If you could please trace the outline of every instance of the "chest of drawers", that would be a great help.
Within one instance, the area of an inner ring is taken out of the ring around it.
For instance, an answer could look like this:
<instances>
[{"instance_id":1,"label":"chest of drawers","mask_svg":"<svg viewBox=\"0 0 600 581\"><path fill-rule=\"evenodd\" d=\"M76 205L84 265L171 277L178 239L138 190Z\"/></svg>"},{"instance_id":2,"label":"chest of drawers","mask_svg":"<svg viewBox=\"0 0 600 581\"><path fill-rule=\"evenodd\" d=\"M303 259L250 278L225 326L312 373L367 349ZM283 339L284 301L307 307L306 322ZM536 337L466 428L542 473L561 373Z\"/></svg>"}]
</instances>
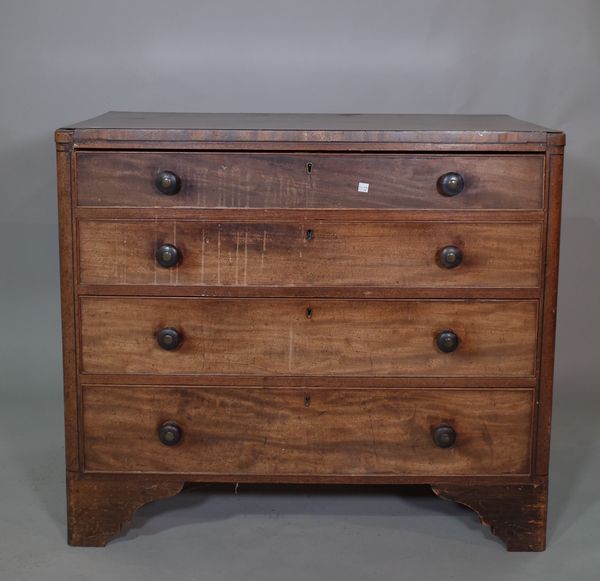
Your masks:
<instances>
[{"instance_id":1,"label":"chest of drawers","mask_svg":"<svg viewBox=\"0 0 600 581\"><path fill-rule=\"evenodd\" d=\"M176 494L189 482L355 483L429 484L437 495L472 507L511 550L543 550L545 539L559 232L564 134L502 116L142 114L113 112L57 131L69 543L89 546L104 545L142 504Z\"/></svg>"}]
</instances>

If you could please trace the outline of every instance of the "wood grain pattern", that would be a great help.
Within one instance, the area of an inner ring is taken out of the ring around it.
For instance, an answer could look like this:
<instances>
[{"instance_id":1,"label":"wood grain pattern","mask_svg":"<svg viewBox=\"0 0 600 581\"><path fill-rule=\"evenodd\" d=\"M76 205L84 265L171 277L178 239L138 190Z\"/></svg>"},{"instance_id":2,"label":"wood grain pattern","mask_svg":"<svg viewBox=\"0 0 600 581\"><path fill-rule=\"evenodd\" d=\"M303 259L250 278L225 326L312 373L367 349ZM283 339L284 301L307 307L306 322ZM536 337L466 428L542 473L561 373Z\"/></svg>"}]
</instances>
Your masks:
<instances>
[{"instance_id":1,"label":"wood grain pattern","mask_svg":"<svg viewBox=\"0 0 600 581\"><path fill-rule=\"evenodd\" d=\"M542 223L495 223L475 224L455 222L328 223L322 221L302 223L244 223L192 221L79 221L80 277L83 284L226 286L258 287L271 286L298 287L313 286L380 286L447 289L460 287L525 288L539 286ZM163 244L175 244L183 257L177 267L165 269L155 259L156 249ZM440 249L453 244L463 250L463 262L458 268L448 269L440 266L437 259Z\"/></svg>"},{"instance_id":2,"label":"wood grain pattern","mask_svg":"<svg viewBox=\"0 0 600 581\"><path fill-rule=\"evenodd\" d=\"M503 222L545 222L546 215L544 209L524 210L454 210L449 214L447 210L433 209L362 209L358 211L354 209L268 209L246 208L242 209L206 208L145 207L79 206L73 209L76 216L81 220L91 221L104 220L138 220L142 219L159 221L172 220L198 220L218 222L255 222L262 223L269 222L292 223L314 221L355 223L360 222L408 222L412 221L425 222L447 222L451 221L484 223Z\"/></svg>"},{"instance_id":3,"label":"wood grain pattern","mask_svg":"<svg viewBox=\"0 0 600 581\"><path fill-rule=\"evenodd\" d=\"M81 327L82 369L88 373L210 374L228 373L278 375L449 376L534 376L537 317L537 301L423 301L251 299L119 298L81 297ZM184 335L183 343L178 350L166 352L158 346L155 336L162 327L174 327ZM461 346L454 353L442 353L434 346L437 334L446 329L454 330L461 339Z\"/></svg>"},{"instance_id":4,"label":"wood grain pattern","mask_svg":"<svg viewBox=\"0 0 600 581\"><path fill-rule=\"evenodd\" d=\"M77 290L79 296L115 296L203 297L240 298L282 298L289 297L359 299L412 299L416 300L437 299L539 299L542 293L541 288L531 287L461 287L457 286L441 287L431 287L347 286L211 286L168 284L145 285L131 284L97 285L91 284L79 284Z\"/></svg>"},{"instance_id":5,"label":"wood grain pattern","mask_svg":"<svg viewBox=\"0 0 600 581\"><path fill-rule=\"evenodd\" d=\"M304 144L341 150L371 146L410 149L425 145L442 150L446 145L453 146L488 148L495 146L507 151L514 144L522 148L546 144L547 136L565 137L561 133L504 115L434 115L396 114L257 114L155 113L112 111L90 120L72 125L77 143L89 147L118 147L124 143L128 146L146 147L156 145L162 148L190 146L196 148L232 145L238 148L255 149L266 143L272 148L301 148Z\"/></svg>"},{"instance_id":6,"label":"wood grain pattern","mask_svg":"<svg viewBox=\"0 0 600 581\"><path fill-rule=\"evenodd\" d=\"M171 480L150 479L133 481L106 479L85 479L70 471L67 475L68 535L69 544L75 546L102 547L131 520L136 510L147 503L174 495L181 491L184 483Z\"/></svg>"},{"instance_id":7,"label":"wood grain pattern","mask_svg":"<svg viewBox=\"0 0 600 581\"><path fill-rule=\"evenodd\" d=\"M530 470L530 437L533 390L410 390L392 389L332 390L240 389L141 387L86 387L83 396L85 471L131 472L142 471L157 472L267 474L347 474L352 475L413 474L432 475L525 474ZM457 433L456 443L449 449L438 448L432 441L431 430L442 421L451 424ZM158 427L167 420L177 421L183 432L183 439L175 446L163 446L157 436Z\"/></svg>"},{"instance_id":8,"label":"wood grain pattern","mask_svg":"<svg viewBox=\"0 0 600 581\"><path fill-rule=\"evenodd\" d=\"M502 376L498 377L477 377L419 376L402 377L394 376L369 376L367 382L364 376L318 375L246 375L238 374L216 375L157 375L124 373L118 374L94 374L86 373L81 375L86 384L103 385L164 385L167 381L169 385L192 386L211 386L227 388L233 385L252 387L283 387L294 389L307 387L354 388L365 388L365 383L374 388L392 388L396 387L419 388L425 387L442 389L451 388L500 388L504 389L537 387L537 377Z\"/></svg>"},{"instance_id":9,"label":"wood grain pattern","mask_svg":"<svg viewBox=\"0 0 600 581\"><path fill-rule=\"evenodd\" d=\"M192 114L112 112L56 131L61 262L69 543L86 546L102 546L143 503L178 493L184 482L429 483L439 495L471 506L511 550L543 550L545 537L564 134L505 116ZM436 267L432 256L448 238L465 249L465 264L452 272ZM185 259L176 270L156 270L152 256L158 241L178 243ZM431 426L438 421L453 422L459 429L455 447L444 451L431 444ZM157 423L176 418L185 428L183 442L171 449L157 443ZM158 169L173 169L183 178L183 190L171 198L158 193L153 181ZM436 178L451 170L465 176L466 191L451 199L437 194ZM154 337L158 329L167 325L181 328L185 343L175 353L160 350ZM437 332L450 327L463 339L457 352L443 355L433 344ZM369 183L369 192L358 193L358 181ZM302 237L309 228L316 233L310 244Z\"/></svg>"},{"instance_id":10,"label":"wood grain pattern","mask_svg":"<svg viewBox=\"0 0 600 581\"><path fill-rule=\"evenodd\" d=\"M552 413L555 344L557 307L560 236L563 172L564 155L561 147L558 153L554 152L548 156L548 173L549 199L547 223L547 237L544 282L544 294L541 339L539 343L540 353L539 358L541 362L538 396L538 424L536 432L536 472L541 475L547 475L549 470L551 419Z\"/></svg>"},{"instance_id":11,"label":"wood grain pattern","mask_svg":"<svg viewBox=\"0 0 600 581\"><path fill-rule=\"evenodd\" d=\"M76 285L74 273L75 262L74 235L73 206L71 181L72 163L72 154L69 148L70 132L62 132L61 141L57 143L56 159L57 167L58 218L60 253L60 277L63 372L65 435L65 453L67 470L75 470L79 469L78 428L78 400L77 351L76 304L75 291Z\"/></svg>"},{"instance_id":12,"label":"wood grain pattern","mask_svg":"<svg viewBox=\"0 0 600 581\"><path fill-rule=\"evenodd\" d=\"M119 131L126 129L183 131L188 130L223 131L260 131L267 134L272 131L315 131L326 133L341 131L352 131L361 134L367 131L397 131L405 133L420 131L457 133L486 133L523 132L527 138L529 133L555 134L554 130L506 115L412 114L286 113L221 113L110 111L96 117L69 125L69 129L103 129Z\"/></svg>"},{"instance_id":13,"label":"wood grain pattern","mask_svg":"<svg viewBox=\"0 0 600 581\"><path fill-rule=\"evenodd\" d=\"M502 132L484 136L427 132L417 132L411 141L408 135L395 132L364 133L360 134L345 132L334 135L325 132L313 133L314 139L293 140L293 133L274 132L269 136L255 132L244 134L244 141L215 141L215 133L208 135L204 130L192 130L182 133L165 130L136 130L74 129L74 135L77 141L76 148L83 151L178 151L213 152L218 151L285 152L386 153L481 153L518 154L539 153L544 154L547 150L546 135L540 133ZM385 141L376 141L377 136L386 137ZM111 134L115 139L106 137Z\"/></svg>"},{"instance_id":14,"label":"wood grain pattern","mask_svg":"<svg viewBox=\"0 0 600 581\"><path fill-rule=\"evenodd\" d=\"M460 503L475 511L483 524L490 526L491 532L504 542L508 551L543 551L546 547L546 527L548 498L547 479L540 479L531 484L521 485L503 485L445 484L432 486L433 491L442 498Z\"/></svg>"},{"instance_id":15,"label":"wood grain pattern","mask_svg":"<svg viewBox=\"0 0 600 581\"><path fill-rule=\"evenodd\" d=\"M81 152L77 154L78 190L78 204L85 206L190 207L205 208L389 208L488 209L535 209L542 206L543 155L434 155L332 154L236 153ZM436 185L438 178L448 172L459 172L465 179L465 190L457 196L447 197L439 194ZM153 186L156 174L164 170L174 171L182 180L181 192L166 197ZM358 191L359 182L369 183L369 192L365 193ZM312 166L310 174L306 167L310 162Z\"/></svg>"}]
</instances>

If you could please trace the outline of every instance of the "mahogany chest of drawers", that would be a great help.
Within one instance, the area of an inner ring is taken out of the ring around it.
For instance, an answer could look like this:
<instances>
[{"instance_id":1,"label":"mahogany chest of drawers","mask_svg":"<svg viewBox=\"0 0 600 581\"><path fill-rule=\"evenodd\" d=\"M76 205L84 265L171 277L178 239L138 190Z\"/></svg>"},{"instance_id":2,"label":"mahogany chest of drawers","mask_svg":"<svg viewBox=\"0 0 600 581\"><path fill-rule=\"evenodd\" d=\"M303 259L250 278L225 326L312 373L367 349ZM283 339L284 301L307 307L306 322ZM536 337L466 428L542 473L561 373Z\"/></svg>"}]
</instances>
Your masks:
<instances>
[{"instance_id":1,"label":"mahogany chest of drawers","mask_svg":"<svg viewBox=\"0 0 600 581\"><path fill-rule=\"evenodd\" d=\"M559 232L564 134L504 116L150 114L113 112L57 131L69 540L74 545L104 545L142 504L175 494L188 482L229 482L429 484L439 496L471 506L511 550L543 550L545 539Z\"/></svg>"}]
</instances>

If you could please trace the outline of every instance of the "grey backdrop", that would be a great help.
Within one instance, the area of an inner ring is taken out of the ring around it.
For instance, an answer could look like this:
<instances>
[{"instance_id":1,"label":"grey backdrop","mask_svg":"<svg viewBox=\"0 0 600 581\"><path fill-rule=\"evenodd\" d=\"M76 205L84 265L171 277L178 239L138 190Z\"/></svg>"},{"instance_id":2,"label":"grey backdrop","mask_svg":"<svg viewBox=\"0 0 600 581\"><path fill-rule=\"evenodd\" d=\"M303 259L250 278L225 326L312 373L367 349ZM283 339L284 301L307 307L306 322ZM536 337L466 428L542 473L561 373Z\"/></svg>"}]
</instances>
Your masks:
<instances>
[{"instance_id":1,"label":"grey backdrop","mask_svg":"<svg viewBox=\"0 0 600 581\"><path fill-rule=\"evenodd\" d=\"M387 579L438 578L487 579L597 579L599 510L597 487L600 465L598 450L598 352L600 260L600 2L596 0L545 0L291 1L79 0L0 0L0 354L0 579L158 579L168 575L184 579ZM567 142L548 552L541 554L507 554L468 510L425 496L403 497L390 490L345 493L315 490L259 491L242 486L237 496L228 488L188 494L142 509L130 530L104 550L67 548L65 533L57 244L53 129L113 109L170 111L505 113L567 132Z\"/></svg>"}]
</instances>

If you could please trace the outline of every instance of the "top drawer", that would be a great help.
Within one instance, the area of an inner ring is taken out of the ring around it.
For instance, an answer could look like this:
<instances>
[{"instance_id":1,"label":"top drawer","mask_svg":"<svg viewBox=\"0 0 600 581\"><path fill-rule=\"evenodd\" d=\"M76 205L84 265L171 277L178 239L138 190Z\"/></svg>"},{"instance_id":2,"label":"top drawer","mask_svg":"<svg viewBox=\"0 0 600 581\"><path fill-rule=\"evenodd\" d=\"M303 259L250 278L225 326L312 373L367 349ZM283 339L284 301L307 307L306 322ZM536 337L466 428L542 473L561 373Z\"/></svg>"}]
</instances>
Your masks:
<instances>
[{"instance_id":1,"label":"top drawer","mask_svg":"<svg viewBox=\"0 0 600 581\"><path fill-rule=\"evenodd\" d=\"M79 205L90 206L221 208L274 208L321 209L325 208L420 209L536 209L542 207L543 155L418 155L396 154L322 154L155 152L80 152L77 156L77 188ZM450 184L443 187L442 177L454 173ZM177 192L162 193L161 188Z\"/></svg>"}]
</instances>

